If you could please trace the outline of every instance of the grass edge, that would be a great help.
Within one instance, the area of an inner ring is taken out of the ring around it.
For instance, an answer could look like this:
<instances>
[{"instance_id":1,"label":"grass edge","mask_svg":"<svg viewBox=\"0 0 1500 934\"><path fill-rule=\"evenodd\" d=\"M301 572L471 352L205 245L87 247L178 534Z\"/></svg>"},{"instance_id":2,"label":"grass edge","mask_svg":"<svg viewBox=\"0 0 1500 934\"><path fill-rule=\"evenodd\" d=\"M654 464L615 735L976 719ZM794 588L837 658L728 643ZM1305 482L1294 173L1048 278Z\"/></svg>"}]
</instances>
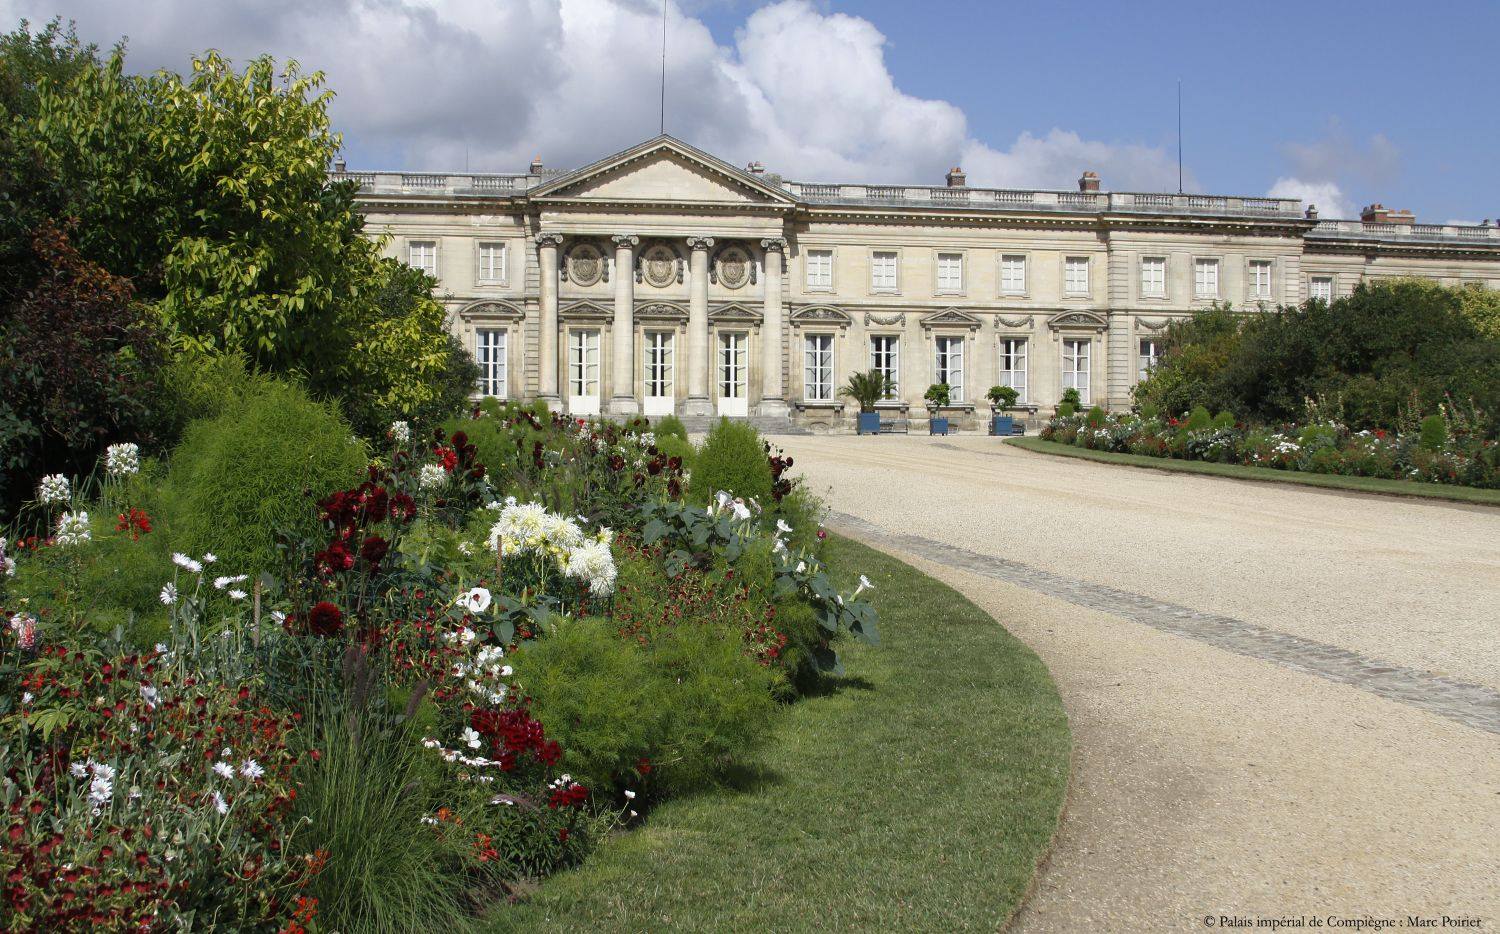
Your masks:
<instances>
[{"instance_id":1,"label":"grass edge","mask_svg":"<svg viewBox=\"0 0 1500 934\"><path fill-rule=\"evenodd\" d=\"M1155 470L1172 473L1185 473L1220 479L1262 483L1281 483L1334 491L1482 506L1500 507L1500 491L1372 477L1351 477L1335 474L1320 474L1232 464L1224 464L1098 451L1034 437L1014 437L1004 440L1010 446L1036 454L1075 458L1113 465Z\"/></svg>"}]
</instances>

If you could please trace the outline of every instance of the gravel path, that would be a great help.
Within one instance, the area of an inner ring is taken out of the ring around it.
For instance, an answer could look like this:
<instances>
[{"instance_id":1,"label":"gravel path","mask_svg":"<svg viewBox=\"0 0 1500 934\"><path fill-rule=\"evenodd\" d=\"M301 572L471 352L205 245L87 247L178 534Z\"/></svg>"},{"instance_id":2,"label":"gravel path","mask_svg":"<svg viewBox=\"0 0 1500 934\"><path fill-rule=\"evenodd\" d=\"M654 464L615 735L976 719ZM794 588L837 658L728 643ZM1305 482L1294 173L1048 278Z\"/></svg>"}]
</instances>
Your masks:
<instances>
[{"instance_id":1,"label":"gravel path","mask_svg":"<svg viewBox=\"0 0 1500 934\"><path fill-rule=\"evenodd\" d=\"M809 484L835 511L829 524L913 562L978 601L1043 657L1059 683L1075 734L1075 784L1054 852L1017 924L1019 932L1204 930L1206 917L1250 918L1386 918L1406 928L1414 918L1482 918L1486 930L1500 923L1500 510L1166 474L1032 454L977 436L941 438L781 437Z\"/></svg>"}]
</instances>

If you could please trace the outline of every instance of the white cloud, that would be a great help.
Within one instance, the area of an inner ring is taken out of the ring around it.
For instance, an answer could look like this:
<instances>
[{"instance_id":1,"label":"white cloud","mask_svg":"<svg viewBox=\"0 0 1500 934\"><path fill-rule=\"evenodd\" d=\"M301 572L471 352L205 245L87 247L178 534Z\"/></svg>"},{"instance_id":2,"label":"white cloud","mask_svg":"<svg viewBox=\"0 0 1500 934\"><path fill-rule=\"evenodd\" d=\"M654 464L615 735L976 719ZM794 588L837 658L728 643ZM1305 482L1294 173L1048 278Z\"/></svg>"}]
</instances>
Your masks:
<instances>
[{"instance_id":1,"label":"white cloud","mask_svg":"<svg viewBox=\"0 0 1500 934\"><path fill-rule=\"evenodd\" d=\"M1269 197L1298 198L1304 202L1304 207L1315 204L1321 219L1347 219L1357 217L1357 213L1347 199L1340 187L1335 182L1311 182L1293 177L1280 177L1267 192Z\"/></svg>"},{"instance_id":2,"label":"white cloud","mask_svg":"<svg viewBox=\"0 0 1500 934\"><path fill-rule=\"evenodd\" d=\"M1009 150L997 150L977 140L968 140L963 149L963 163L972 183L981 186L1071 188L1085 169L1100 173L1103 188L1121 191L1175 191L1178 184L1178 171L1174 155L1161 148L1134 144L1115 144L1083 139L1075 132L1054 128L1043 138L1024 131ZM1196 181L1186 173L1183 186L1191 190Z\"/></svg>"},{"instance_id":3,"label":"white cloud","mask_svg":"<svg viewBox=\"0 0 1500 934\"><path fill-rule=\"evenodd\" d=\"M0 0L0 15L42 21L57 15L77 20L82 34L106 47L121 35L130 35L128 63L135 70L186 69L189 54L214 46L237 60L265 52L322 69L338 94L331 108L355 168L518 170L538 154L552 167L577 167L654 135L658 130L660 9L655 0L328 0L250 0L233 4L201 0L160 0L141 4L104 0ZM974 185L1071 187L1084 169L1099 171L1107 188L1176 189L1176 162L1161 148L1088 140L1067 129L1053 129L1041 137L1025 131L1004 150L970 136L964 112L948 101L917 98L898 89L885 61L886 38L869 19L821 11L807 0L783 0L753 11L726 46L717 44L706 26L673 2L669 17L667 131L738 164L756 159L789 178L939 184L946 168L962 163Z\"/></svg>"}]
</instances>

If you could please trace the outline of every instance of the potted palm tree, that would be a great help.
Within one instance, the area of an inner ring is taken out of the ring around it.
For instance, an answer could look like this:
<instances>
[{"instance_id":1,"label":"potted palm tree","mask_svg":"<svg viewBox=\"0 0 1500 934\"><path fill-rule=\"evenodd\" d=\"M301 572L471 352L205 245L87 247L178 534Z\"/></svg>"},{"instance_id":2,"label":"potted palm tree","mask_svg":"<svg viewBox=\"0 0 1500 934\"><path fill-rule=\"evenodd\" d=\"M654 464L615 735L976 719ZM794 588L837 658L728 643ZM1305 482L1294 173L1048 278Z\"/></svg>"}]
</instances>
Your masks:
<instances>
[{"instance_id":1,"label":"potted palm tree","mask_svg":"<svg viewBox=\"0 0 1500 934\"><path fill-rule=\"evenodd\" d=\"M992 405L991 435L1004 437L1013 434L1014 422L1013 417L1007 414L1001 414L1014 406L1019 397L1019 392L1013 387L1001 385L991 386L987 393Z\"/></svg>"},{"instance_id":2,"label":"potted palm tree","mask_svg":"<svg viewBox=\"0 0 1500 934\"><path fill-rule=\"evenodd\" d=\"M939 383L930 385L924 395L924 400L929 411L929 434L949 434L949 419L939 414L943 408L949 406L951 401L950 397L951 389L947 383Z\"/></svg>"},{"instance_id":3,"label":"potted palm tree","mask_svg":"<svg viewBox=\"0 0 1500 934\"><path fill-rule=\"evenodd\" d=\"M858 434L880 434L880 417L876 409L876 404L891 394L894 385L887 375L874 369L865 372L856 372L850 375L848 382L837 391L839 396L852 399L860 405L857 427Z\"/></svg>"}]
</instances>

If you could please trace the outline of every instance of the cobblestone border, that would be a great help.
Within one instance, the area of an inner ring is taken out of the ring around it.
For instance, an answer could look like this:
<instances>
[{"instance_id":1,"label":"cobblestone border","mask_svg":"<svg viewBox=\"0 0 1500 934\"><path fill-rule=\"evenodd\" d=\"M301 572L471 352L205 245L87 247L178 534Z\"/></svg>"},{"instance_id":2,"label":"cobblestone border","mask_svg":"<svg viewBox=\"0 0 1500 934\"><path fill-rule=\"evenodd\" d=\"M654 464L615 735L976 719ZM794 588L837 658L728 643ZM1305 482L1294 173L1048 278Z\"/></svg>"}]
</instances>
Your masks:
<instances>
[{"instance_id":1,"label":"cobblestone border","mask_svg":"<svg viewBox=\"0 0 1500 934\"><path fill-rule=\"evenodd\" d=\"M1062 576L1011 560L975 552L914 535L890 531L861 518L831 511L826 523L830 528L872 544L878 543L975 574L1008 582L1073 604L1106 613L1233 652L1351 686L1383 698L1430 712L1474 728L1500 735L1500 690L1370 658L1352 651L1230 617L1200 611L1131 592Z\"/></svg>"}]
</instances>

